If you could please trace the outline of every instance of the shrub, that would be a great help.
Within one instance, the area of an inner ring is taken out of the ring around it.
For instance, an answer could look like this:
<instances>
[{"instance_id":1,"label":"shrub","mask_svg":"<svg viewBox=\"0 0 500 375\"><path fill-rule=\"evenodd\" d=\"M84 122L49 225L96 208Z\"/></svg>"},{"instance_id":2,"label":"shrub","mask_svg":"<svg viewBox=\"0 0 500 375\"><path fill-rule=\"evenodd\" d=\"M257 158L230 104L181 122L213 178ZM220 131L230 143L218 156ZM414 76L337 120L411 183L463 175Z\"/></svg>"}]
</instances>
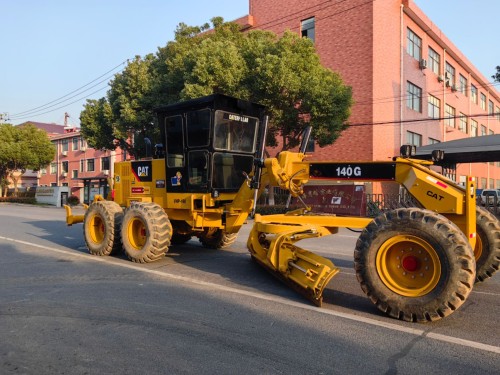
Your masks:
<instances>
[{"instance_id":1,"label":"shrub","mask_svg":"<svg viewBox=\"0 0 500 375\"><path fill-rule=\"evenodd\" d=\"M0 197L0 202L11 203L18 203L31 204L35 204L37 203L35 197Z\"/></svg>"},{"instance_id":2,"label":"shrub","mask_svg":"<svg viewBox=\"0 0 500 375\"><path fill-rule=\"evenodd\" d=\"M79 197L75 196L76 195L72 195L67 198L67 204L71 206L77 205L81 202L80 201Z\"/></svg>"},{"instance_id":3,"label":"shrub","mask_svg":"<svg viewBox=\"0 0 500 375\"><path fill-rule=\"evenodd\" d=\"M281 214L285 213L288 211L285 205L276 205L272 206L266 205L257 205L256 210L255 212L262 215Z\"/></svg>"}]
</instances>

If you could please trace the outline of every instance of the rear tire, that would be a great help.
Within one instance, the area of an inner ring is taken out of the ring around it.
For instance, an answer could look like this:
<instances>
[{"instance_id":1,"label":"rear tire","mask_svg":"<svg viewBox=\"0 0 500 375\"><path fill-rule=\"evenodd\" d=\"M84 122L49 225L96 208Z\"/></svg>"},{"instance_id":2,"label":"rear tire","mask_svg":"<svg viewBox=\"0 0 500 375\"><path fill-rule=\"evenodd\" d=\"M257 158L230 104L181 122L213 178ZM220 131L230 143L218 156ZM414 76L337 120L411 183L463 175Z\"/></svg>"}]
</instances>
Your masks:
<instances>
[{"instance_id":1,"label":"rear tire","mask_svg":"<svg viewBox=\"0 0 500 375\"><path fill-rule=\"evenodd\" d=\"M476 245L474 251L476 262L476 282L481 282L493 276L494 273L497 272L500 266L500 224L497 218L488 210L477 206L476 210L477 214L476 219L476 230L477 234L476 241Z\"/></svg>"},{"instance_id":2,"label":"rear tire","mask_svg":"<svg viewBox=\"0 0 500 375\"><path fill-rule=\"evenodd\" d=\"M85 212L83 228L84 238L90 253L94 255L105 256L118 253L123 248L120 240L120 232L123 215L123 210L118 204L112 201L103 201L93 202Z\"/></svg>"},{"instance_id":3,"label":"rear tire","mask_svg":"<svg viewBox=\"0 0 500 375\"><path fill-rule=\"evenodd\" d=\"M471 291L475 277L475 264L473 252L465 236L456 225L441 215L428 210L416 208L403 208L384 213L375 218L363 231L358 240L354 256L356 275L363 291L380 310L395 318L413 322L435 321L449 315L464 303Z\"/></svg>"},{"instance_id":4,"label":"rear tire","mask_svg":"<svg viewBox=\"0 0 500 375\"><path fill-rule=\"evenodd\" d=\"M140 263L147 263L155 261L165 256L170 244L172 229L171 224L165 211L156 203L150 203L134 202L127 208L123 219L121 235L124 249L130 260Z\"/></svg>"},{"instance_id":5,"label":"rear tire","mask_svg":"<svg viewBox=\"0 0 500 375\"><path fill-rule=\"evenodd\" d=\"M201 243L205 248L218 249L225 249L232 245L236 241L238 233L227 233L223 230L219 228L209 228L203 232L199 239Z\"/></svg>"}]
</instances>

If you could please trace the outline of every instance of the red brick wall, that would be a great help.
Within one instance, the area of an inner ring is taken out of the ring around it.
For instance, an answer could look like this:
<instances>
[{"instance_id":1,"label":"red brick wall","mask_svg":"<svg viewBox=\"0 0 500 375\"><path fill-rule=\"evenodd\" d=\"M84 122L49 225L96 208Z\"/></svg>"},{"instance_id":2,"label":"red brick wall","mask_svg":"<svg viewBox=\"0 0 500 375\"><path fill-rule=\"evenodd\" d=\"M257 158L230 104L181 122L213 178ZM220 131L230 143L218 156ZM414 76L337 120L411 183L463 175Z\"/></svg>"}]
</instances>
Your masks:
<instances>
[{"instance_id":1,"label":"red brick wall","mask_svg":"<svg viewBox=\"0 0 500 375\"><path fill-rule=\"evenodd\" d=\"M481 91L494 101L495 107L500 106L500 95L442 32L415 4L413 0L397 0L371 1L361 0L339 1L310 0L306 2L299 0L249 0L254 28L270 30L279 34L288 29L300 33L300 21L313 16L316 20L316 46L322 62L327 67L340 73L346 84L352 86L355 103L349 122L355 125L387 122L391 124L368 126L354 126L346 131L334 145L322 149L318 148L311 157L318 160L334 159L343 160L384 160L398 154L401 142L406 144L406 132L411 131L422 135L424 145L429 144L429 139L450 140L466 137L470 134L451 128L445 129L442 121L431 120L418 122L405 122L414 119L427 120L428 93L432 94L441 100L441 116L444 116L444 102L456 107L456 115L463 113L478 120L479 133L483 123L496 134L500 133L500 122L495 118L472 116L486 112L470 101L470 92L465 96L444 86L430 69L420 70L418 61L406 52L407 28L411 28L422 40L422 57L427 59L429 45L441 55L441 75L444 71L445 59L456 68L457 86L459 74L463 75ZM457 177L468 174L500 181L500 167L484 164L458 165ZM423 93L421 114L406 107L406 81L410 81L422 89Z\"/></svg>"}]
</instances>

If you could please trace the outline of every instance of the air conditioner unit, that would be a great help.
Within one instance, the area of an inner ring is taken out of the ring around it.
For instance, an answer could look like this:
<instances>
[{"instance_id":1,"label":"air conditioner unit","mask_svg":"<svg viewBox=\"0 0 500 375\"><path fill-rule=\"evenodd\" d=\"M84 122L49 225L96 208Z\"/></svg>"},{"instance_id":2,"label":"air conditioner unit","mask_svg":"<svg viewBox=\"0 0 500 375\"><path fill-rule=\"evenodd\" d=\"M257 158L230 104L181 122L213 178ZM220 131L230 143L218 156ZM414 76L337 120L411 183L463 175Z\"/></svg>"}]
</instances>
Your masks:
<instances>
[{"instance_id":1,"label":"air conditioner unit","mask_svg":"<svg viewBox=\"0 0 500 375\"><path fill-rule=\"evenodd\" d=\"M438 80L439 82L443 82L444 80L444 76L443 75L439 75L438 78Z\"/></svg>"},{"instance_id":2,"label":"air conditioner unit","mask_svg":"<svg viewBox=\"0 0 500 375\"><path fill-rule=\"evenodd\" d=\"M109 175L109 170L107 169L103 170L102 169L102 173L105 175Z\"/></svg>"},{"instance_id":3,"label":"air conditioner unit","mask_svg":"<svg viewBox=\"0 0 500 375\"><path fill-rule=\"evenodd\" d=\"M84 146L82 146L81 149L82 152L85 152L87 148Z\"/></svg>"},{"instance_id":4,"label":"air conditioner unit","mask_svg":"<svg viewBox=\"0 0 500 375\"><path fill-rule=\"evenodd\" d=\"M67 172L63 172L62 175L63 177L67 177L68 173Z\"/></svg>"},{"instance_id":5,"label":"air conditioner unit","mask_svg":"<svg viewBox=\"0 0 500 375\"><path fill-rule=\"evenodd\" d=\"M427 67L427 60L423 59L421 59L419 63L419 66L421 70L426 69Z\"/></svg>"},{"instance_id":6,"label":"air conditioner unit","mask_svg":"<svg viewBox=\"0 0 500 375\"><path fill-rule=\"evenodd\" d=\"M454 92L458 90L457 86L454 84L451 85L451 90L454 91Z\"/></svg>"},{"instance_id":7,"label":"air conditioner unit","mask_svg":"<svg viewBox=\"0 0 500 375\"><path fill-rule=\"evenodd\" d=\"M62 151L62 155L65 156L67 156L68 152L66 151Z\"/></svg>"}]
</instances>

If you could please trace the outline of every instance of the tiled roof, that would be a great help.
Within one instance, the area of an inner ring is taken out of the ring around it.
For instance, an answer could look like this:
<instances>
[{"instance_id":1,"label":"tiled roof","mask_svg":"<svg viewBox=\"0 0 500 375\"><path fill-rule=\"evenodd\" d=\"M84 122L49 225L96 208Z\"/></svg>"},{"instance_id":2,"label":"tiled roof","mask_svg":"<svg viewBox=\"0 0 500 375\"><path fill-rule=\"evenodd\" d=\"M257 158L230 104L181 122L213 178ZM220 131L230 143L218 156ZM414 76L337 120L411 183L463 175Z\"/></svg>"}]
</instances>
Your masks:
<instances>
[{"instance_id":1,"label":"tiled roof","mask_svg":"<svg viewBox=\"0 0 500 375\"><path fill-rule=\"evenodd\" d=\"M32 121L28 121L18 125L19 126L21 126L29 124L29 123L33 125L37 128L45 131L49 135L64 134L65 130L64 129L64 125L60 125L52 123L45 123Z\"/></svg>"}]
</instances>

